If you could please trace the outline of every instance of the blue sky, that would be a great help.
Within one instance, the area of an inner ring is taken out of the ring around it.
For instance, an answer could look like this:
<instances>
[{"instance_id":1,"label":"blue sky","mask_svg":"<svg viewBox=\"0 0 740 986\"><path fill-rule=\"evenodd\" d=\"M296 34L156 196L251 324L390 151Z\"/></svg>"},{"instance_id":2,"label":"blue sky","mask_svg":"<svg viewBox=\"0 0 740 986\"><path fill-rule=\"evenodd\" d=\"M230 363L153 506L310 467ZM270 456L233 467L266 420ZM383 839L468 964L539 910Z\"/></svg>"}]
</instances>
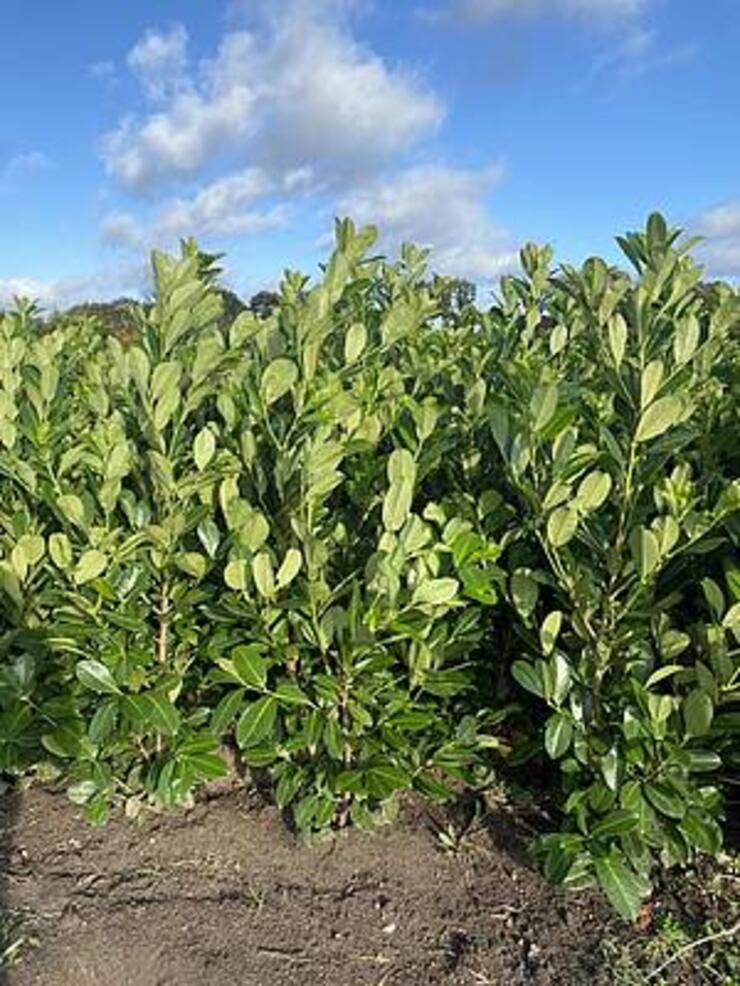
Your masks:
<instances>
[{"instance_id":1,"label":"blue sky","mask_svg":"<svg viewBox=\"0 0 740 986\"><path fill-rule=\"evenodd\" d=\"M737 0L301 0L120 0L103 4L89 0L2 0L0 80L0 303L17 293L32 294L48 306L142 290L151 247L174 247L181 236L195 235L205 248L226 252L229 282L244 295L275 282L284 266L312 271L325 254L335 213L379 223L389 253L407 238L431 247L434 268L487 284L515 266L518 247L527 240L552 241L558 259L575 263L596 252L616 260L613 235L639 225L657 207L673 222L707 237L699 252L711 276L740 276L740 5Z\"/></svg>"}]
</instances>

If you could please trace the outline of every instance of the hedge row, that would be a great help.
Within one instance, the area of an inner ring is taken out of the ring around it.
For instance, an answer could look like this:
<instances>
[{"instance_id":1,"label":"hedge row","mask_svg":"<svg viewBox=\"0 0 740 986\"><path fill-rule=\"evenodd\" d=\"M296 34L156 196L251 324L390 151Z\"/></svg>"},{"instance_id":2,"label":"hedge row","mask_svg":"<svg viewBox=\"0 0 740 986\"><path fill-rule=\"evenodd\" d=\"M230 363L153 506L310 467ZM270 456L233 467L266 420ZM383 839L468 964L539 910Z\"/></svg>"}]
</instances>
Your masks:
<instances>
[{"instance_id":1,"label":"hedge row","mask_svg":"<svg viewBox=\"0 0 740 986\"><path fill-rule=\"evenodd\" d=\"M287 271L272 313L242 312L225 328L219 289L190 243L179 258L154 253L154 302L131 310L135 330L127 340L106 337L85 317L40 332L32 305L21 305L0 320L0 770L67 779L70 795L99 824L114 805L187 804L199 784L226 773L223 747L236 747L247 766L268 776L275 798L302 832L387 818L397 792L413 786L435 799L451 798L461 782L481 789L498 770L526 778L533 762L552 763L561 777L560 828L535 844L547 876L575 889L597 882L624 916L636 915L656 864L681 864L720 847L724 786L737 766L740 683L740 424L740 298L731 284L705 284L678 233L653 214L645 231L619 239L634 275L595 259L553 271L550 248L524 248L521 277L503 277L494 303L483 311L466 296L451 304L451 281L426 276L424 251L407 246L396 263L368 256L376 231L338 222L336 247L319 284Z\"/></svg>"}]
</instances>

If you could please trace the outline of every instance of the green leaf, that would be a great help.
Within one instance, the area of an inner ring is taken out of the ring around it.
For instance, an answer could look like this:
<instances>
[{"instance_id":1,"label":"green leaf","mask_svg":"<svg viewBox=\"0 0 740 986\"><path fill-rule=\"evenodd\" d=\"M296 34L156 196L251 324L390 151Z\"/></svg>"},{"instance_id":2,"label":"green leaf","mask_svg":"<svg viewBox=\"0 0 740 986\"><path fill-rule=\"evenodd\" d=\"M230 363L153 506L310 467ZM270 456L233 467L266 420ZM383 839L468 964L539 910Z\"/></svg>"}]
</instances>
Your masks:
<instances>
[{"instance_id":1,"label":"green leaf","mask_svg":"<svg viewBox=\"0 0 740 986\"><path fill-rule=\"evenodd\" d=\"M275 692L276 696L282 704L290 706L296 705L301 706L307 706L312 704L308 696L294 681L284 680L277 685Z\"/></svg>"},{"instance_id":2,"label":"green leaf","mask_svg":"<svg viewBox=\"0 0 740 986\"><path fill-rule=\"evenodd\" d=\"M510 590L513 603L518 613L526 619L531 615L535 608L539 595L539 588L537 582L526 572L518 569L510 578Z\"/></svg>"},{"instance_id":3,"label":"green leaf","mask_svg":"<svg viewBox=\"0 0 740 986\"><path fill-rule=\"evenodd\" d=\"M82 660L75 666L75 672L79 681L88 689L103 694L122 694L109 669L99 661L93 660Z\"/></svg>"},{"instance_id":4,"label":"green leaf","mask_svg":"<svg viewBox=\"0 0 740 986\"><path fill-rule=\"evenodd\" d=\"M57 501L57 507L64 517L72 523L80 527L84 526L85 517L83 504L78 496L71 494L67 494L59 497Z\"/></svg>"},{"instance_id":5,"label":"green leaf","mask_svg":"<svg viewBox=\"0 0 740 986\"><path fill-rule=\"evenodd\" d=\"M570 483L555 482L549 489L544 498L541 505L544 510L549 510L562 504L571 497L572 487Z\"/></svg>"},{"instance_id":6,"label":"green leaf","mask_svg":"<svg viewBox=\"0 0 740 986\"><path fill-rule=\"evenodd\" d=\"M180 754L179 761L190 770L197 780L202 781L213 780L227 776L230 771L224 758L216 754L203 752Z\"/></svg>"},{"instance_id":7,"label":"green leaf","mask_svg":"<svg viewBox=\"0 0 740 986\"><path fill-rule=\"evenodd\" d=\"M253 689L264 690L267 682L267 661L260 655L261 647L257 645L239 645L231 651L231 660L235 671L242 683Z\"/></svg>"},{"instance_id":8,"label":"green leaf","mask_svg":"<svg viewBox=\"0 0 740 986\"><path fill-rule=\"evenodd\" d=\"M720 756L713 751L696 749L690 749L686 751L689 764L689 769L693 772L710 772L719 769L722 765L722 760Z\"/></svg>"},{"instance_id":9,"label":"green leaf","mask_svg":"<svg viewBox=\"0 0 740 986\"><path fill-rule=\"evenodd\" d=\"M391 483L384 497L382 515L385 529L393 532L401 529L409 516L413 499L414 487L413 479L401 479Z\"/></svg>"},{"instance_id":10,"label":"green leaf","mask_svg":"<svg viewBox=\"0 0 740 986\"><path fill-rule=\"evenodd\" d=\"M594 857L594 867L599 884L614 908L622 917L633 922L640 912L642 901L650 892L650 885L629 866L623 854L615 848L607 857Z\"/></svg>"},{"instance_id":11,"label":"green leaf","mask_svg":"<svg viewBox=\"0 0 740 986\"><path fill-rule=\"evenodd\" d=\"M398 790L408 788L410 784L410 777L404 770L392 764L378 764L370 767L364 771L364 784L367 794L379 800L385 800Z\"/></svg>"},{"instance_id":12,"label":"green leaf","mask_svg":"<svg viewBox=\"0 0 740 986\"><path fill-rule=\"evenodd\" d=\"M660 646L661 654L665 659L670 660L678 656L685 651L692 641L688 634L674 630L668 630L660 636Z\"/></svg>"},{"instance_id":13,"label":"green leaf","mask_svg":"<svg viewBox=\"0 0 740 986\"><path fill-rule=\"evenodd\" d=\"M427 579L415 587L411 601L411 605L444 605L454 600L458 593L459 583L455 578L444 577L446 578Z\"/></svg>"},{"instance_id":14,"label":"green leaf","mask_svg":"<svg viewBox=\"0 0 740 986\"><path fill-rule=\"evenodd\" d=\"M28 567L35 565L43 558L46 548L45 542L43 537L36 535L25 534L20 538L14 550L21 551Z\"/></svg>"},{"instance_id":15,"label":"green leaf","mask_svg":"<svg viewBox=\"0 0 740 986\"><path fill-rule=\"evenodd\" d=\"M682 708L686 731L686 735L695 737L706 735L710 730L714 712L714 707L710 696L700 688L694 688L686 697L682 704Z\"/></svg>"},{"instance_id":16,"label":"green leaf","mask_svg":"<svg viewBox=\"0 0 740 986\"><path fill-rule=\"evenodd\" d=\"M607 787L610 791L616 792L618 786L619 770L619 762L616 747L612 746L600 759L601 772Z\"/></svg>"},{"instance_id":17,"label":"green leaf","mask_svg":"<svg viewBox=\"0 0 740 986\"><path fill-rule=\"evenodd\" d=\"M540 630L540 643L545 656L549 656L552 652L555 646L562 625L563 613L557 609L549 613L543 621Z\"/></svg>"},{"instance_id":18,"label":"green leaf","mask_svg":"<svg viewBox=\"0 0 740 986\"><path fill-rule=\"evenodd\" d=\"M268 537L270 532L270 527L264 515L260 511L255 511L250 514L248 521L239 529L239 539L250 551L255 552L264 544Z\"/></svg>"},{"instance_id":19,"label":"green leaf","mask_svg":"<svg viewBox=\"0 0 740 986\"><path fill-rule=\"evenodd\" d=\"M563 350L567 343L568 339L568 331L565 325L559 324L553 330L550 335L549 343L549 347L551 355L556 355Z\"/></svg>"},{"instance_id":20,"label":"green leaf","mask_svg":"<svg viewBox=\"0 0 740 986\"><path fill-rule=\"evenodd\" d=\"M592 839L611 838L631 831L639 825L639 818L634 812L623 809L615 809L597 823L591 830L589 834Z\"/></svg>"},{"instance_id":21,"label":"green leaf","mask_svg":"<svg viewBox=\"0 0 740 986\"><path fill-rule=\"evenodd\" d=\"M546 698L559 706L566 698L570 689L572 681L572 674L570 665L566 657L559 652L554 655L546 666L544 674L546 689Z\"/></svg>"},{"instance_id":22,"label":"green leaf","mask_svg":"<svg viewBox=\"0 0 740 986\"><path fill-rule=\"evenodd\" d=\"M692 359L698 347L700 339L700 328L698 320L694 314L683 315L676 328L673 341L673 353L676 364L680 366Z\"/></svg>"},{"instance_id":23,"label":"green leaf","mask_svg":"<svg viewBox=\"0 0 740 986\"><path fill-rule=\"evenodd\" d=\"M547 536L550 543L557 548L565 546L575 535L578 525L578 512L570 506L556 508L550 516L547 523Z\"/></svg>"},{"instance_id":24,"label":"green leaf","mask_svg":"<svg viewBox=\"0 0 740 986\"><path fill-rule=\"evenodd\" d=\"M174 560L180 570L196 579L202 579L206 573L207 567L207 560L203 555L197 552L185 552L175 556Z\"/></svg>"},{"instance_id":25,"label":"green leaf","mask_svg":"<svg viewBox=\"0 0 740 986\"><path fill-rule=\"evenodd\" d=\"M502 455L506 458L508 449L510 423L509 416L505 408L499 404L492 404L488 412L490 426L496 443Z\"/></svg>"},{"instance_id":26,"label":"green leaf","mask_svg":"<svg viewBox=\"0 0 740 986\"><path fill-rule=\"evenodd\" d=\"M357 769L343 770L338 774L335 780L335 789L339 792L343 792L355 794L365 794L365 776L362 770Z\"/></svg>"},{"instance_id":27,"label":"green leaf","mask_svg":"<svg viewBox=\"0 0 740 986\"><path fill-rule=\"evenodd\" d=\"M288 549L284 558L277 572L277 585L278 589L284 588L290 584L300 571L302 565L303 559L301 552L299 549L293 547Z\"/></svg>"},{"instance_id":28,"label":"green leaf","mask_svg":"<svg viewBox=\"0 0 740 986\"><path fill-rule=\"evenodd\" d=\"M725 602L723 593L718 584L712 578L706 577L701 580L702 590L706 600L711 609L716 620L721 620L725 609Z\"/></svg>"},{"instance_id":29,"label":"green leaf","mask_svg":"<svg viewBox=\"0 0 740 986\"><path fill-rule=\"evenodd\" d=\"M215 453L216 447L216 440L213 431L208 427L204 427L198 433L193 443L193 454L196 467L199 471L203 471L211 461Z\"/></svg>"},{"instance_id":30,"label":"green leaf","mask_svg":"<svg viewBox=\"0 0 740 986\"><path fill-rule=\"evenodd\" d=\"M518 660L513 663L511 670L513 677L523 688L539 697L544 697L544 684L540 667L524 660Z\"/></svg>"},{"instance_id":31,"label":"green leaf","mask_svg":"<svg viewBox=\"0 0 740 986\"><path fill-rule=\"evenodd\" d=\"M108 739L112 732L116 722L118 714L118 707L115 700L111 700L101 705L96 711L90 723L88 730L89 741L95 745L100 745Z\"/></svg>"},{"instance_id":32,"label":"green leaf","mask_svg":"<svg viewBox=\"0 0 740 986\"><path fill-rule=\"evenodd\" d=\"M685 805L677 793L665 783L644 783L643 788L646 798L658 812L670 818L677 819L682 819L685 813Z\"/></svg>"},{"instance_id":33,"label":"green leaf","mask_svg":"<svg viewBox=\"0 0 740 986\"><path fill-rule=\"evenodd\" d=\"M152 731L168 736L175 735L180 727L180 715L177 709L164 693L153 691L127 696L126 701L136 709L136 713Z\"/></svg>"},{"instance_id":34,"label":"green leaf","mask_svg":"<svg viewBox=\"0 0 740 986\"><path fill-rule=\"evenodd\" d=\"M645 442L657 437L678 423L683 414L684 407L682 402L677 396L669 395L657 400L646 409L641 416L635 435L635 442Z\"/></svg>"},{"instance_id":35,"label":"green leaf","mask_svg":"<svg viewBox=\"0 0 740 986\"><path fill-rule=\"evenodd\" d=\"M409 450L401 448L394 450L389 457L387 465L387 471L388 479L391 484L406 480L414 483L416 479L416 464L413 456Z\"/></svg>"},{"instance_id":36,"label":"green leaf","mask_svg":"<svg viewBox=\"0 0 740 986\"><path fill-rule=\"evenodd\" d=\"M242 707L244 701L245 693L244 689L234 689L225 695L214 710L211 718L210 727L213 733L218 737L222 737L230 727L234 719Z\"/></svg>"},{"instance_id":37,"label":"green leaf","mask_svg":"<svg viewBox=\"0 0 740 986\"><path fill-rule=\"evenodd\" d=\"M73 558L71 545L68 536L61 532L55 532L49 536L49 553L52 560L56 566L63 570L67 569L71 566Z\"/></svg>"},{"instance_id":38,"label":"green leaf","mask_svg":"<svg viewBox=\"0 0 740 986\"><path fill-rule=\"evenodd\" d=\"M215 558L220 542L220 532L218 526L213 519L207 518L198 526L197 531L198 537L209 558L213 560Z\"/></svg>"},{"instance_id":39,"label":"green leaf","mask_svg":"<svg viewBox=\"0 0 740 986\"><path fill-rule=\"evenodd\" d=\"M636 527L630 534L629 543L640 579L645 580L658 567L660 560L660 552L658 542L653 532L644 527Z\"/></svg>"},{"instance_id":40,"label":"green leaf","mask_svg":"<svg viewBox=\"0 0 740 986\"><path fill-rule=\"evenodd\" d=\"M41 742L43 747L54 756L66 759L71 759L78 756L80 748L80 737L75 729L67 727L60 727L52 732L41 735Z\"/></svg>"},{"instance_id":41,"label":"green leaf","mask_svg":"<svg viewBox=\"0 0 740 986\"><path fill-rule=\"evenodd\" d=\"M718 853L722 845L722 833L718 824L708 815L697 808L691 807L687 811L685 816L678 826L690 845L702 852L714 855Z\"/></svg>"},{"instance_id":42,"label":"green leaf","mask_svg":"<svg viewBox=\"0 0 740 986\"><path fill-rule=\"evenodd\" d=\"M100 576L106 569L108 562L107 555L96 549L89 549L82 554L74 570L73 577L76 585L82 585Z\"/></svg>"},{"instance_id":43,"label":"green leaf","mask_svg":"<svg viewBox=\"0 0 740 986\"><path fill-rule=\"evenodd\" d=\"M252 563L252 573L258 592L264 597L269 599L273 597L275 592L275 586L272 563L269 553L263 551L256 555Z\"/></svg>"},{"instance_id":44,"label":"green leaf","mask_svg":"<svg viewBox=\"0 0 740 986\"><path fill-rule=\"evenodd\" d=\"M558 399L558 388L556 384L552 384L538 389L535 393L532 400L533 428L535 432L542 431L551 421L557 409Z\"/></svg>"},{"instance_id":45,"label":"green leaf","mask_svg":"<svg viewBox=\"0 0 740 986\"><path fill-rule=\"evenodd\" d=\"M367 331L365 327L362 323L354 323L349 329L345 337L344 354L344 360L346 365L350 365L356 361L365 349L367 342Z\"/></svg>"},{"instance_id":46,"label":"green leaf","mask_svg":"<svg viewBox=\"0 0 740 986\"><path fill-rule=\"evenodd\" d=\"M280 776L275 788L275 800L278 807L284 808L292 802L301 788L304 781L303 771L287 764Z\"/></svg>"},{"instance_id":47,"label":"green leaf","mask_svg":"<svg viewBox=\"0 0 740 986\"><path fill-rule=\"evenodd\" d=\"M11 564L14 572L21 583L25 580L28 570L28 561L21 545L16 544L11 553Z\"/></svg>"},{"instance_id":48,"label":"green leaf","mask_svg":"<svg viewBox=\"0 0 740 986\"><path fill-rule=\"evenodd\" d=\"M545 747L548 754L552 759L558 759L563 756L570 746L573 735L573 723L569 714L559 711L548 719L545 729Z\"/></svg>"},{"instance_id":49,"label":"green leaf","mask_svg":"<svg viewBox=\"0 0 740 986\"><path fill-rule=\"evenodd\" d=\"M247 587L247 562L243 559L236 559L228 562L224 570L224 581L229 588L238 591L244 591Z\"/></svg>"},{"instance_id":50,"label":"green leaf","mask_svg":"<svg viewBox=\"0 0 740 986\"><path fill-rule=\"evenodd\" d=\"M668 557L678 541L680 534L680 529L675 519L669 515L665 515L653 521L651 527L658 541L660 553L663 558Z\"/></svg>"},{"instance_id":51,"label":"green leaf","mask_svg":"<svg viewBox=\"0 0 740 986\"><path fill-rule=\"evenodd\" d=\"M668 235L668 230L666 222L663 216L658 212L654 212L649 215L646 228L648 246L652 248L661 247L665 245Z\"/></svg>"},{"instance_id":52,"label":"green leaf","mask_svg":"<svg viewBox=\"0 0 740 986\"><path fill-rule=\"evenodd\" d=\"M616 313L610 317L608 329L609 344L614 361L617 368L621 365L624 356L627 338L627 326L622 314Z\"/></svg>"},{"instance_id":53,"label":"green leaf","mask_svg":"<svg viewBox=\"0 0 740 986\"><path fill-rule=\"evenodd\" d=\"M664 367L661 359L657 359L650 362L643 371L641 377L641 396L640 405L642 410L652 403L653 399L660 388L664 374Z\"/></svg>"},{"instance_id":54,"label":"green leaf","mask_svg":"<svg viewBox=\"0 0 740 986\"><path fill-rule=\"evenodd\" d=\"M66 791L67 796L72 803L79 805L87 804L97 791L97 786L93 780L83 780L69 786Z\"/></svg>"},{"instance_id":55,"label":"green leaf","mask_svg":"<svg viewBox=\"0 0 740 986\"><path fill-rule=\"evenodd\" d=\"M298 368L292 360L281 357L272 361L263 372L261 382L261 395L264 403L268 406L278 400L292 389L298 380L299 373Z\"/></svg>"},{"instance_id":56,"label":"green leaf","mask_svg":"<svg viewBox=\"0 0 740 986\"><path fill-rule=\"evenodd\" d=\"M18 608L22 608L24 604L24 598L18 578L9 563L5 562L0 562L0 589L2 589Z\"/></svg>"},{"instance_id":57,"label":"green leaf","mask_svg":"<svg viewBox=\"0 0 740 986\"><path fill-rule=\"evenodd\" d=\"M661 681L675 674L686 670L683 665L672 664L659 668L651 674L645 683L644 687L648 690Z\"/></svg>"},{"instance_id":58,"label":"green leaf","mask_svg":"<svg viewBox=\"0 0 740 986\"><path fill-rule=\"evenodd\" d=\"M237 742L242 749L258 745L265 738L272 733L276 721L278 710L278 701L273 695L264 696L248 706L239 719L236 729L236 736Z\"/></svg>"},{"instance_id":59,"label":"green leaf","mask_svg":"<svg viewBox=\"0 0 740 986\"><path fill-rule=\"evenodd\" d=\"M576 496L578 506L583 510L589 512L596 510L604 503L612 487L612 479L610 474L596 470L588 474L579 485Z\"/></svg>"},{"instance_id":60,"label":"green leaf","mask_svg":"<svg viewBox=\"0 0 740 986\"><path fill-rule=\"evenodd\" d=\"M731 631L735 638L740 644L740 602L736 602L730 607L725 614L722 620L722 626Z\"/></svg>"}]
</instances>

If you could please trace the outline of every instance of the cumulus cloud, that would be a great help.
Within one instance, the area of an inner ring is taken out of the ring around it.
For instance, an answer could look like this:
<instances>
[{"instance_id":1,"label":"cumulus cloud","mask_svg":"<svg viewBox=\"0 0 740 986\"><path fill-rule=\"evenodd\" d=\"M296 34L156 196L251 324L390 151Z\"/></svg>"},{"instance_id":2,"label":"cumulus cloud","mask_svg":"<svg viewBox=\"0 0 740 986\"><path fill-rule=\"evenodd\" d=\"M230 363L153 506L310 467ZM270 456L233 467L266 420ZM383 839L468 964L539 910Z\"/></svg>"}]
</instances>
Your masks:
<instances>
[{"instance_id":1,"label":"cumulus cloud","mask_svg":"<svg viewBox=\"0 0 740 986\"><path fill-rule=\"evenodd\" d=\"M47 309L67 307L78 302L118 297L127 294L139 295L145 292L149 277L147 268L139 263L118 266L102 269L88 276L72 276L46 280L33 277L20 276L0 278L0 308L7 308L12 306L16 298L32 299Z\"/></svg>"},{"instance_id":2,"label":"cumulus cloud","mask_svg":"<svg viewBox=\"0 0 740 986\"><path fill-rule=\"evenodd\" d=\"M359 45L341 20L318 12L315 4L283 3L256 30L232 30L225 35L214 58L192 67L187 60L187 38L183 28L164 34L149 32L129 54L129 63L142 80L147 93L164 99L161 109L142 118L127 116L103 141L103 155L108 173L130 191L145 193L174 180L190 178L228 158L290 172L309 167L329 187L348 177L368 173L388 163L442 123L443 108L437 97L410 74L388 65L381 57Z\"/></svg>"},{"instance_id":3,"label":"cumulus cloud","mask_svg":"<svg viewBox=\"0 0 740 986\"><path fill-rule=\"evenodd\" d=\"M252 117L255 97L244 87L236 87L207 100L196 92L183 92L174 97L166 111L152 115L141 125L129 117L104 139L104 156L108 172L130 190L146 192L165 182L197 175L199 171L233 145L247 138L253 130Z\"/></svg>"},{"instance_id":4,"label":"cumulus cloud","mask_svg":"<svg viewBox=\"0 0 740 986\"><path fill-rule=\"evenodd\" d=\"M404 241L431 248L431 265L440 272L482 282L491 281L517 265L518 255L508 235L491 220L485 198L501 179L503 171L496 166L478 171L460 169L439 165L424 165L407 168L390 179L381 179L346 196L341 203L341 211L361 221L379 224L382 235L382 248L394 252Z\"/></svg>"},{"instance_id":5,"label":"cumulus cloud","mask_svg":"<svg viewBox=\"0 0 740 986\"><path fill-rule=\"evenodd\" d=\"M52 291L51 282L46 282L28 277L10 277L0 279L0 306L7 306L12 304L15 298L32 298L43 302Z\"/></svg>"},{"instance_id":6,"label":"cumulus cloud","mask_svg":"<svg viewBox=\"0 0 740 986\"><path fill-rule=\"evenodd\" d=\"M136 43L127 56L127 64L134 74L140 79L148 96L156 100L163 99L187 83L186 73L188 36L184 26L177 24L167 33L150 30Z\"/></svg>"},{"instance_id":7,"label":"cumulus cloud","mask_svg":"<svg viewBox=\"0 0 740 986\"><path fill-rule=\"evenodd\" d=\"M705 241L695 251L712 277L740 277L740 201L729 201L708 209L699 215L692 225L691 232L705 237Z\"/></svg>"},{"instance_id":8,"label":"cumulus cloud","mask_svg":"<svg viewBox=\"0 0 740 986\"><path fill-rule=\"evenodd\" d=\"M139 251L187 236L212 237L255 234L284 225L311 210L316 221L328 211L378 223L383 234L383 248L393 253L404 240L431 247L434 269L486 283L517 264L517 256L509 237L489 217L486 198L501 179L501 168L466 169L437 164L407 164L424 158L424 142L440 128L446 112L441 101L418 75L388 62L356 40L351 18L367 0L233 0L228 26L212 57L195 62L189 55L185 29L146 33L129 54L128 65L142 83L146 97L158 102L143 115L126 117L105 139L103 153L108 173L122 189L141 201L105 216L102 231L105 242ZM250 17L236 24L237 11Z\"/></svg>"},{"instance_id":9,"label":"cumulus cloud","mask_svg":"<svg viewBox=\"0 0 740 986\"><path fill-rule=\"evenodd\" d=\"M116 212L110 214L103 220L103 239L110 244L138 249L157 244L166 245L180 237L193 236L224 236L252 234L283 225L288 215L288 206L281 202L266 208L255 208L254 204L275 190L275 186L264 171L258 168L248 168L214 181L189 198L181 197L168 199L160 207L151 224L142 223L130 213ZM300 176L291 176L292 181L300 181Z\"/></svg>"}]
</instances>

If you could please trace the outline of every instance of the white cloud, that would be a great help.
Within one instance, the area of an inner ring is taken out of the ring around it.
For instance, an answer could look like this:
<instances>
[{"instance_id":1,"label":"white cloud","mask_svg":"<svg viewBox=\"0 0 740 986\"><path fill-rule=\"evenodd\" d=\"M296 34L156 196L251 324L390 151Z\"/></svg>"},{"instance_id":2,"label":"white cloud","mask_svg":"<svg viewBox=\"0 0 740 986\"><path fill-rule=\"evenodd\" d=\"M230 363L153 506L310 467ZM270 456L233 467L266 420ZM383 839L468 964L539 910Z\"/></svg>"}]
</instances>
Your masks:
<instances>
[{"instance_id":1,"label":"white cloud","mask_svg":"<svg viewBox=\"0 0 740 986\"><path fill-rule=\"evenodd\" d=\"M104 156L108 172L130 190L145 192L164 182L193 176L234 144L245 140L253 129L251 119L254 102L253 94L244 87L235 87L208 100L193 91L176 95L167 110L153 115L141 126L128 117L104 140Z\"/></svg>"},{"instance_id":2,"label":"white cloud","mask_svg":"<svg viewBox=\"0 0 740 986\"><path fill-rule=\"evenodd\" d=\"M0 308L12 306L16 297L34 300L46 309L67 307L78 302L131 295L137 296L145 292L149 277L148 270L144 265L138 263L102 269L89 276L72 276L47 280L24 276L0 278Z\"/></svg>"},{"instance_id":3,"label":"white cloud","mask_svg":"<svg viewBox=\"0 0 740 986\"><path fill-rule=\"evenodd\" d=\"M603 19L631 17L639 13L654 0L454 0L451 11L453 15L461 19L474 22L482 22L509 16L525 17L552 14L578 17L588 19Z\"/></svg>"},{"instance_id":4,"label":"white cloud","mask_svg":"<svg viewBox=\"0 0 740 986\"><path fill-rule=\"evenodd\" d=\"M368 0L233 0L229 25L212 58L195 63L188 59L185 31L148 32L129 55L128 64L141 80L146 94L161 103L142 117L128 116L105 140L103 152L108 172L122 188L145 201L105 216L102 232L107 243L139 251L183 237L250 235L288 224L298 215L318 221L328 210L380 225L383 248L392 254L404 240L431 247L434 269L485 283L517 265L518 256L508 235L491 220L486 198L502 177L498 166L473 171L439 164L407 164L424 160L424 141L441 126L445 111L442 102L418 76L385 60L355 40L351 18ZM236 23L237 12L249 14L249 30Z\"/></svg>"},{"instance_id":5,"label":"white cloud","mask_svg":"<svg viewBox=\"0 0 740 986\"><path fill-rule=\"evenodd\" d=\"M125 247L138 250L148 248L148 233L143 223L130 213L121 211L116 211L107 214L104 218L101 227L102 236L104 241L113 246Z\"/></svg>"},{"instance_id":6,"label":"white cloud","mask_svg":"<svg viewBox=\"0 0 740 986\"><path fill-rule=\"evenodd\" d=\"M502 173L498 166L478 171L464 170L438 165L410 167L389 179L378 179L371 185L346 196L339 206L341 212L362 221L379 224L382 237L381 247L394 252L404 241L431 248L431 264L439 273L464 277L477 282L491 281L517 265L518 255L505 231L493 224L484 199L500 180Z\"/></svg>"},{"instance_id":7,"label":"white cloud","mask_svg":"<svg viewBox=\"0 0 740 986\"><path fill-rule=\"evenodd\" d=\"M108 172L130 191L146 192L174 180L193 177L227 158L287 171L312 167L318 180L330 186L353 176L378 170L436 128L444 117L441 102L411 75L390 66L377 55L360 46L343 23L317 11L317 4L283 3L267 17L257 31L234 30L225 35L214 58L186 72L185 31L163 35L149 32L130 54L129 61L143 81L147 93L168 94L162 109L142 119L127 117L103 141L103 154Z\"/></svg>"},{"instance_id":8,"label":"white cloud","mask_svg":"<svg viewBox=\"0 0 740 986\"><path fill-rule=\"evenodd\" d=\"M167 200L160 206L153 221L149 224L140 221L129 213L113 212L104 219L102 231L104 240L110 244L137 249L149 248L153 245L167 245L181 237L194 236L227 236L252 234L283 225L288 217L288 206L282 202L263 209L253 208L255 203L274 191L274 185L263 170L256 168L248 168L215 181L190 198L179 197Z\"/></svg>"},{"instance_id":9,"label":"white cloud","mask_svg":"<svg viewBox=\"0 0 740 986\"><path fill-rule=\"evenodd\" d=\"M30 277L11 277L0 279L0 306L12 305L14 298L31 298L41 301L45 300L52 291L51 282L44 282Z\"/></svg>"},{"instance_id":10,"label":"white cloud","mask_svg":"<svg viewBox=\"0 0 740 986\"><path fill-rule=\"evenodd\" d=\"M690 232L706 237L704 242L696 248L696 254L708 270L711 277L740 277L740 201L729 201L708 209L699 215L692 225Z\"/></svg>"},{"instance_id":11,"label":"white cloud","mask_svg":"<svg viewBox=\"0 0 740 986\"><path fill-rule=\"evenodd\" d=\"M740 200L719 205L702 212L696 222L696 231L701 235L712 237L740 236Z\"/></svg>"},{"instance_id":12,"label":"white cloud","mask_svg":"<svg viewBox=\"0 0 740 986\"><path fill-rule=\"evenodd\" d=\"M331 179L339 172L364 173L390 161L440 124L443 116L442 106L433 94L423 89L407 74L390 68L376 55L366 51L335 26L319 22L307 22L289 20L281 29L263 65L263 77L269 79L266 103L269 120L267 137L270 145L270 157L289 167L305 166L309 162Z\"/></svg>"},{"instance_id":13,"label":"white cloud","mask_svg":"<svg viewBox=\"0 0 740 986\"><path fill-rule=\"evenodd\" d=\"M182 25L176 25L167 33L160 33L151 29L134 45L127 57L127 64L132 71L141 81L148 96L154 100L162 99L186 84L188 33Z\"/></svg>"},{"instance_id":14,"label":"white cloud","mask_svg":"<svg viewBox=\"0 0 740 986\"><path fill-rule=\"evenodd\" d=\"M46 155L36 149L28 152L21 153L12 157L0 166L0 181L10 181L27 174L51 168L52 163Z\"/></svg>"}]
</instances>

